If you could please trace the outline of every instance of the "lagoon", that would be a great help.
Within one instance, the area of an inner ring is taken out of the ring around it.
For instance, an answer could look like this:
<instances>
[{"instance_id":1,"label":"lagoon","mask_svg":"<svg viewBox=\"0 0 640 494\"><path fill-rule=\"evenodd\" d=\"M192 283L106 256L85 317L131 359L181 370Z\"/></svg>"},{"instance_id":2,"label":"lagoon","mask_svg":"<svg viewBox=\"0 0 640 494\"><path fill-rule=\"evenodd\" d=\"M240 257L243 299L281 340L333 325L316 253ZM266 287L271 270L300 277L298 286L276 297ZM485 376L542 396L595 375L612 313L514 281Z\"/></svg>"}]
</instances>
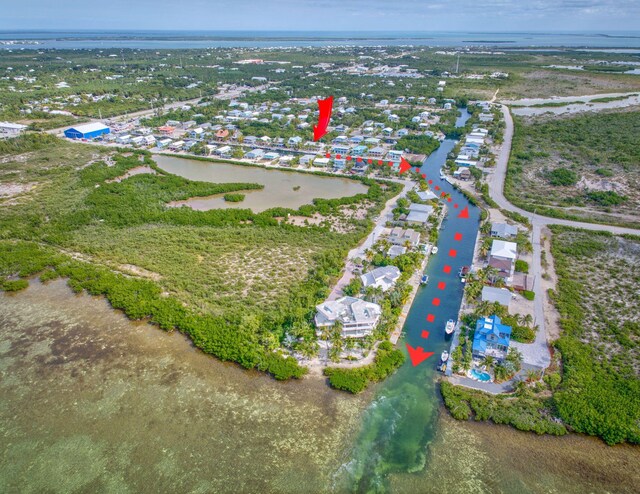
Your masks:
<instances>
[{"instance_id":1,"label":"lagoon","mask_svg":"<svg viewBox=\"0 0 640 494\"><path fill-rule=\"evenodd\" d=\"M236 208L249 209L257 213L276 207L296 209L305 204L311 204L314 198L332 199L351 196L367 192L367 187L358 181L337 177L328 177L306 172L286 171L255 166L203 161L155 154L154 159L162 170L191 180L219 183L256 183L264 185L264 189L242 191L246 198L241 202L233 203L224 201L223 194L209 197L196 198L175 202L173 206L186 205L197 210Z\"/></svg>"}]
</instances>

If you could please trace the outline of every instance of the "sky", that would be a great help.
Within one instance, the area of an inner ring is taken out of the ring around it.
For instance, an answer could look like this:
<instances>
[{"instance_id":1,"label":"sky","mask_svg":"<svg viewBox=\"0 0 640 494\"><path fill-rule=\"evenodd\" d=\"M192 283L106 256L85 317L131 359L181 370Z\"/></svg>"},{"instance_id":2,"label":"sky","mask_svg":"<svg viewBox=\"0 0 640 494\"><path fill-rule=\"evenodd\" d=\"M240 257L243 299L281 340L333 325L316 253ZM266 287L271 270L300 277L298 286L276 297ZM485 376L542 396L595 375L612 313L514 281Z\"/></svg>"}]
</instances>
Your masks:
<instances>
[{"instance_id":1,"label":"sky","mask_svg":"<svg viewBox=\"0 0 640 494\"><path fill-rule=\"evenodd\" d=\"M70 30L105 29L142 30L242 30L265 31L279 30L300 31L356 30L361 31L560 31L596 31L600 32L637 31L640 17L640 0L364 0L111 0L96 2L87 1L33 0L0 0L0 30L31 29Z\"/></svg>"}]
</instances>

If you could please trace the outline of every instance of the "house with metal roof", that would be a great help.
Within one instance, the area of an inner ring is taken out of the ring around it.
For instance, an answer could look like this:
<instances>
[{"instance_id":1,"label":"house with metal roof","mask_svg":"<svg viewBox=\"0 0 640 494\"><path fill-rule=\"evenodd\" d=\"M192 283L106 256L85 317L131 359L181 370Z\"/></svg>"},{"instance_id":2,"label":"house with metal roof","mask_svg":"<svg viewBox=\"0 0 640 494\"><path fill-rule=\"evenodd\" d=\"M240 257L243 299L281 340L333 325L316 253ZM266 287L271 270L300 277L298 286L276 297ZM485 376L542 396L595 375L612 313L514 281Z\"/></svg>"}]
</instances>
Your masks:
<instances>
[{"instance_id":1,"label":"house with metal roof","mask_svg":"<svg viewBox=\"0 0 640 494\"><path fill-rule=\"evenodd\" d=\"M512 328L501 323L501 320L496 314L488 317L482 318L477 321L472 348L473 358L481 359L490 356L497 360L504 360L507 354L510 343Z\"/></svg>"},{"instance_id":2,"label":"house with metal roof","mask_svg":"<svg viewBox=\"0 0 640 494\"><path fill-rule=\"evenodd\" d=\"M321 332L323 328L332 327L337 323L342 324L342 336L360 338L368 335L372 333L380 319L382 311L380 305L362 300L354 297L345 296L333 301L326 301L316 307L317 311L314 320L317 329Z\"/></svg>"},{"instance_id":3,"label":"house with metal roof","mask_svg":"<svg viewBox=\"0 0 640 494\"><path fill-rule=\"evenodd\" d=\"M498 302L499 304L508 308L511 302L513 295L508 289L489 286L484 286L482 290L481 297L481 301L486 301L491 303Z\"/></svg>"},{"instance_id":4,"label":"house with metal roof","mask_svg":"<svg viewBox=\"0 0 640 494\"><path fill-rule=\"evenodd\" d=\"M401 274L399 269L395 266L382 266L384 267L379 267L360 276L363 286L366 288L372 286L377 288L381 288L383 292L385 292L392 288L400 277Z\"/></svg>"},{"instance_id":5,"label":"house with metal roof","mask_svg":"<svg viewBox=\"0 0 640 494\"><path fill-rule=\"evenodd\" d=\"M64 131L65 137L72 139L93 139L111 132L111 129L107 126L99 122L91 123L72 127Z\"/></svg>"},{"instance_id":6,"label":"house with metal roof","mask_svg":"<svg viewBox=\"0 0 640 494\"><path fill-rule=\"evenodd\" d=\"M518 232L518 227L504 223L493 222L491 225L491 236L505 238L511 238L516 236Z\"/></svg>"}]
</instances>

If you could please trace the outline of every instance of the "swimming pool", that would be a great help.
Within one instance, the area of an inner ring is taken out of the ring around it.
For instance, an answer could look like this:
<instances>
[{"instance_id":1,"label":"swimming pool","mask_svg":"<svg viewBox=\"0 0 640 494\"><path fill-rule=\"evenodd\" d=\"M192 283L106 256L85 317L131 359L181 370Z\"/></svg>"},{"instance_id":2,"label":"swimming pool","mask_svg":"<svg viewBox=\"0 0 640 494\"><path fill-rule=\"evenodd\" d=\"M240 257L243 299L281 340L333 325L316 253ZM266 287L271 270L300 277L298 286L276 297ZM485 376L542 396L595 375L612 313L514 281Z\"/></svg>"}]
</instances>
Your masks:
<instances>
[{"instance_id":1,"label":"swimming pool","mask_svg":"<svg viewBox=\"0 0 640 494\"><path fill-rule=\"evenodd\" d=\"M491 380L491 376L487 372L479 371L473 368L470 372L470 377L479 381L483 382L487 382Z\"/></svg>"}]
</instances>

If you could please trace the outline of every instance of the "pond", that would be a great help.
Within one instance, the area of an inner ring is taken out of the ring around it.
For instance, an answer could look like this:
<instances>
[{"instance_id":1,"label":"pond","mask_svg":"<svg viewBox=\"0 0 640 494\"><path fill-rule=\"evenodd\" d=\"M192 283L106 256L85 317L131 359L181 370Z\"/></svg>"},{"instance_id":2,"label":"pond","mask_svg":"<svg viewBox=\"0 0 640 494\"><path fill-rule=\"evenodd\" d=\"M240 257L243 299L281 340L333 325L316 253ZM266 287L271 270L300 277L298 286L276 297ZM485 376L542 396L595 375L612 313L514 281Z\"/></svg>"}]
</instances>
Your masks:
<instances>
[{"instance_id":1,"label":"pond","mask_svg":"<svg viewBox=\"0 0 640 494\"><path fill-rule=\"evenodd\" d=\"M311 204L314 198L332 199L351 196L367 192L367 187L358 181L337 177L328 177L310 173L266 169L261 167L202 161L155 154L154 159L162 170L188 179L216 183L231 183L238 182L263 184L265 189L241 191L245 196L244 201L235 203L225 201L222 194L210 197L196 198L174 202L172 206L186 205L197 210L232 208L250 209L257 213L275 207L282 207L296 209L305 204Z\"/></svg>"}]
</instances>

